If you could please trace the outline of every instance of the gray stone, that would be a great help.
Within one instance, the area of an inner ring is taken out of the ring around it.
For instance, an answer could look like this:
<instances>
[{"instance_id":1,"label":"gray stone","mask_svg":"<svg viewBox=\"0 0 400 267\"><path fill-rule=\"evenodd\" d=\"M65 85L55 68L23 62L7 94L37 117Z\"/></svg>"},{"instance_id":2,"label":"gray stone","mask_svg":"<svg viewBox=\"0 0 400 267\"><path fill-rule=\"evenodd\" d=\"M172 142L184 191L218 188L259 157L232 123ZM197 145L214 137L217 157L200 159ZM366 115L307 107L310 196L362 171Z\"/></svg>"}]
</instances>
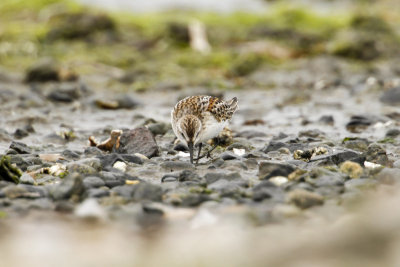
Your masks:
<instances>
[{"instance_id":1,"label":"gray stone","mask_svg":"<svg viewBox=\"0 0 400 267\"><path fill-rule=\"evenodd\" d=\"M184 170L178 174L178 181L186 185L187 185L194 186L192 185L206 186L207 183L205 178L201 177L195 172L191 170Z\"/></svg>"},{"instance_id":2,"label":"gray stone","mask_svg":"<svg viewBox=\"0 0 400 267\"><path fill-rule=\"evenodd\" d=\"M230 198L237 199L241 198L244 194L244 192L241 186L240 186L234 182L223 179L219 179L213 183L208 186L208 189L215 191L217 191L221 197L226 197Z\"/></svg>"},{"instance_id":3,"label":"gray stone","mask_svg":"<svg viewBox=\"0 0 400 267\"><path fill-rule=\"evenodd\" d=\"M340 151L336 151L330 154L326 154L313 157L310 161L310 163L315 162L322 165L339 165L347 160L356 162L363 166L366 157L362 155L363 154L350 150L342 150Z\"/></svg>"},{"instance_id":4,"label":"gray stone","mask_svg":"<svg viewBox=\"0 0 400 267\"><path fill-rule=\"evenodd\" d=\"M83 179L83 184L86 189L93 188L95 188L100 187L105 185L105 183L101 178L94 176L88 176Z\"/></svg>"},{"instance_id":5,"label":"gray stone","mask_svg":"<svg viewBox=\"0 0 400 267\"><path fill-rule=\"evenodd\" d=\"M59 79L59 67L52 59L46 58L40 60L28 69L27 73L25 78L26 82L37 82L58 81Z\"/></svg>"},{"instance_id":6,"label":"gray stone","mask_svg":"<svg viewBox=\"0 0 400 267\"><path fill-rule=\"evenodd\" d=\"M367 150L364 154L366 158L366 161L372 162L378 164L380 164L386 166L390 166L393 164L389 160L385 150L380 146L374 143L374 144L369 145Z\"/></svg>"},{"instance_id":7,"label":"gray stone","mask_svg":"<svg viewBox=\"0 0 400 267\"><path fill-rule=\"evenodd\" d=\"M112 194L115 194L119 196L123 197L129 200L130 199L132 198L133 194L137 188L133 185L128 185L124 184L126 185L122 185L114 187L110 190L111 195Z\"/></svg>"},{"instance_id":8,"label":"gray stone","mask_svg":"<svg viewBox=\"0 0 400 267\"><path fill-rule=\"evenodd\" d=\"M88 198L97 198L106 197L110 195L110 191L108 189L102 188L91 188L86 191L85 196Z\"/></svg>"},{"instance_id":9,"label":"gray stone","mask_svg":"<svg viewBox=\"0 0 400 267\"><path fill-rule=\"evenodd\" d=\"M73 100L77 100L81 97L81 93L80 90L78 86L74 84L64 84L57 88L54 88L47 96L48 99L52 101L59 102L65 102L67 103L75 101Z\"/></svg>"},{"instance_id":10,"label":"gray stone","mask_svg":"<svg viewBox=\"0 0 400 267\"><path fill-rule=\"evenodd\" d=\"M400 135L400 130L398 129L390 129L386 132L385 136L387 137L394 138Z\"/></svg>"},{"instance_id":11,"label":"gray stone","mask_svg":"<svg viewBox=\"0 0 400 267\"><path fill-rule=\"evenodd\" d=\"M12 142L9 147L9 148L14 150L19 154L31 154L31 148L30 148L25 144L20 142L12 141Z\"/></svg>"},{"instance_id":12,"label":"gray stone","mask_svg":"<svg viewBox=\"0 0 400 267\"><path fill-rule=\"evenodd\" d=\"M139 153L144 155L149 158L159 155L159 149L157 144L152 133L145 127L141 127L133 130L124 131L120 138L120 146L117 150L118 153L125 154L132 154Z\"/></svg>"},{"instance_id":13,"label":"gray stone","mask_svg":"<svg viewBox=\"0 0 400 267\"><path fill-rule=\"evenodd\" d=\"M71 199L78 200L82 198L82 194L86 191L85 190L83 183L83 179L81 175L77 173L73 173L65 177L60 184L54 185L50 188L50 194L53 199L58 200L64 200Z\"/></svg>"},{"instance_id":14,"label":"gray stone","mask_svg":"<svg viewBox=\"0 0 400 267\"><path fill-rule=\"evenodd\" d=\"M268 181L263 181L257 185L253 188L252 189L252 198L253 200L258 202L263 200L266 199L272 200L276 202L283 202L284 200L284 194L283 190L272 183Z\"/></svg>"},{"instance_id":15,"label":"gray stone","mask_svg":"<svg viewBox=\"0 0 400 267\"><path fill-rule=\"evenodd\" d=\"M125 183L125 178L122 177L116 173L111 172L101 171L99 174L99 175L105 183L106 186L110 188L121 185L124 185Z\"/></svg>"},{"instance_id":16,"label":"gray stone","mask_svg":"<svg viewBox=\"0 0 400 267\"><path fill-rule=\"evenodd\" d=\"M324 198L319 194L300 189L295 190L288 193L288 200L287 198L288 203L289 203L293 204L302 209L306 209L315 206L322 205L324 202Z\"/></svg>"},{"instance_id":17,"label":"gray stone","mask_svg":"<svg viewBox=\"0 0 400 267\"><path fill-rule=\"evenodd\" d=\"M386 104L392 105L396 105L400 104L400 87L394 87L384 92L380 98L380 101Z\"/></svg>"},{"instance_id":18,"label":"gray stone","mask_svg":"<svg viewBox=\"0 0 400 267\"><path fill-rule=\"evenodd\" d=\"M271 177L278 176L284 176L286 177L296 169L295 166L289 164L281 163L273 161L263 161L259 163L259 170L258 175L260 179L267 179Z\"/></svg>"},{"instance_id":19,"label":"gray stone","mask_svg":"<svg viewBox=\"0 0 400 267\"><path fill-rule=\"evenodd\" d=\"M230 151L227 151L223 152L220 156L221 159L225 161L237 159L240 159L240 156L237 155Z\"/></svg>"},{"instance_id":20,"label":"gray stone","mask_svg":"<svg viewBox=\"0 0 400 267\"><path fill-rule=\"evenodd\" d=\"M343 142L346 148L363 152L363 151L367 150L368 146L370 143L367 139L363 138L349 138L349 140L344 140Z\"/></svg>"},{"instance_id":21,"label":"gray stone","mask_svg":"<svg viewBox=\"0 0 400 267\"><path fill-rule=\"evenodd\" d=\"M32 176L26 173L25 174L24 172L20 178L20 182L21 184L25 184L34 185L35 183L35 181Z\"/></svg>"},{"instance_id":22,"label":"gray stone","mask_svg":"<svg viewBox=\"0 0 400 267\"><path fill-rule=\"evenodd\" d=\"M163 194L161 186L149 183L143 182L138 183L140 184L134 185L135 189L135 190L133 194L133 199L136 201L148 200L152 201L159 202L162 200L162 196Z\"/></svg>"},{"instance_id":23,"label":"gray stone","mask_svg":"<svg viewBox=\"0 0 400 267\"><path fill-rule=\"evenodd\" d=\"M143 160L139 156L126 154L122 154L110 153L112 154L102 155L97 158L99 158L101 162L101 166L104 168L109 168L113 166L117 161L128 162L138 164L143 164Z\"/></svg>"}]
</instances>

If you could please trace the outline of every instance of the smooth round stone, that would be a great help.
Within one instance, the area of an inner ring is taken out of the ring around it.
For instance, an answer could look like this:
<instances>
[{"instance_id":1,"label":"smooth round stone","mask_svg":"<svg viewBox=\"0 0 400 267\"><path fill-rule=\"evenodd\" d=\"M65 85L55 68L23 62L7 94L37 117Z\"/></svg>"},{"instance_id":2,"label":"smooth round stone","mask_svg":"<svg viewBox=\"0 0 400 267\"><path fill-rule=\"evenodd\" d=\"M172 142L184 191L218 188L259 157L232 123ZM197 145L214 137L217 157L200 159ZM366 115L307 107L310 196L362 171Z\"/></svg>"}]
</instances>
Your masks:
<instances>
[{"instance_id":1,"label":"smooth round stone","mask_svg":"<svg viewBox=\"0 0 400 267\"><path fill-rule=\"evenodd\" d=\"M105 185L105 183L101 178L94 176L89 176L84 178L83 183L84 187L88 189L91 188L97 188Z\"/></svg>"}]
</instances>

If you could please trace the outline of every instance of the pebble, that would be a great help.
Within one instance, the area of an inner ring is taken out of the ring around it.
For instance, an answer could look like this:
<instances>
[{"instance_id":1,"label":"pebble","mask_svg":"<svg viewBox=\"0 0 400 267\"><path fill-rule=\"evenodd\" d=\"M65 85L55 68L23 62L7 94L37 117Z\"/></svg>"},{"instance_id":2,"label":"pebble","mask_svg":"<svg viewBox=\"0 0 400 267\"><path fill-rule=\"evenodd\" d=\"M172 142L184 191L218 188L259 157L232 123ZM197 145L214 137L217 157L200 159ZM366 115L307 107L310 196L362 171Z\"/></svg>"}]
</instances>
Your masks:
<instances>
[{"instance_id":1,"label":"pebble","mask_svg":"<svg viewBox=\"0 0 400 267\"><path fill-rule=\"evenodd\" d=\"M314 206L322 205L324 203L324 199L321 195L317 193L311 192L301 189L296 189L288 193L288 195L287 202L296 206L301 209L306 209L310 208Z\"/></svg>"},{"instance_id":2,"label":"pebble","mask_svg":"<svg viewBox=\"0 0 400 267\"><path fill-rule=\"evenodd\" d=\"M263 161L259 163L259 166L258 175L260 179L268 179L271 177L278 176L282 176L286 177L296 169L294 166L289 164L272 161Z\"/></svg>"},{"instance_id":3,"label":"pebble","mask_svg":"<svg viewBox=\"0 0 400 267\"><path fill-rule=\"evenodd\" d=\"M92 188L96 188L101 187L105 185L105 183L101 178L94 176L88 176L83 179L83 184L86 189Z\"/></svg>"},{"instance_id":4,"label":"pebble","mask_svg":"<svg viewBox=\"0 0 400 267\"><path fill-rule=\"evenodd\" d=\"M340 171L346 174L351 178L353 179L356 178L360 178L363 173L363 168L358 163L350 161L346 161L340 165Z\"/></svg>"}]
</instances>

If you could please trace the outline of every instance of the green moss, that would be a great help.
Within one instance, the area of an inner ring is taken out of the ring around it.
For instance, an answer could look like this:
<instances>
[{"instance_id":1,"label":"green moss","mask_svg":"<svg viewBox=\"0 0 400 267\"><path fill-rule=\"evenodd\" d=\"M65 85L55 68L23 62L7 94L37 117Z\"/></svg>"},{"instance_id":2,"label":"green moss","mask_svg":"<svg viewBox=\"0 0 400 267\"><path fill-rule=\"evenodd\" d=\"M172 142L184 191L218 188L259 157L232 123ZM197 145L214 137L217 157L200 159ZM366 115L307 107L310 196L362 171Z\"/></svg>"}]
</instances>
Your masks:
<instances>
[{"instance_id":1,"label":"green moss","mask_svg":"<svg viewBox=\"0 0 400 267\"><path fill-rule=\"evenodd\" d=\"M13 182L17 184L19 183L19 179L22 175L22 171L17 167L15 165L11 164L11 160L9 156L2 156L2 157L0 161L0 179L2 180L9 181Z\"/></svg>"},{"instance_id":2,"label":"green moss","mask_svg":"<svg viewBox=\"0 0 400 267\"><path fill-rule=\"evenodd\" d=\"M395 139L390 137L386 137L386 138L379 140L378 143L384 143L395 144L396 142L396 140Z\"/></svg>"}]
</instances>

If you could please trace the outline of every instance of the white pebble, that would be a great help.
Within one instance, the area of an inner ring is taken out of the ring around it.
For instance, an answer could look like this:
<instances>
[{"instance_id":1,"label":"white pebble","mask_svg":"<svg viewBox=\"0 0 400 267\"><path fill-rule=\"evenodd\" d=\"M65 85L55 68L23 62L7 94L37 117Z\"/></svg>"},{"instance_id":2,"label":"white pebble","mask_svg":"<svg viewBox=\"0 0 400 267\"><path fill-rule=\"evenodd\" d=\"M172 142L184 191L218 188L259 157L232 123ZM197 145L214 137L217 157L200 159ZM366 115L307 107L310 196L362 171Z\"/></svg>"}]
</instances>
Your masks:
<instances>
[{"instance_id":1,"label":"white pebble","mask_svg":"<svg viewBox=\"0 0 400 267\"><path fill-rule=\"evenodd\" d=\"M371 162L365 161L364 164L365 168L372 169L374 169L382 167L382 165Z\"/></svg>"},{"instance_id":2,"label":"white pebble","mask_svg":"<svg viewBox=\"0 0 400 267\"><path fill-rule=\"evenodd\" d=\"M287 178L283 176L274 176L276 177L272 177L269 179L268 180L277 186L280 186L288 182L288 178Z\"/></svg>"},{"instance_id":3,"label":"white pebble","mask_svg":"<svg viewBox=\"0 0 400 267\"><path fill-rule=\"evenodd\" d=\"M124 172L125 172L127 168L127 164L126 163L121 161L118 161L114 163L113 168L120 170Z\"/></svg>"},{"instance_id":4,"label":"white pebble","mask_svg":"<svg viewBox=\"0 0 400 267\"><path fill-rule=\"evenodd\" d=\"M233 153L239 156L243 156L245 153L245 149L241 149L233 148Z\"/></svg>"}]
</instances>

